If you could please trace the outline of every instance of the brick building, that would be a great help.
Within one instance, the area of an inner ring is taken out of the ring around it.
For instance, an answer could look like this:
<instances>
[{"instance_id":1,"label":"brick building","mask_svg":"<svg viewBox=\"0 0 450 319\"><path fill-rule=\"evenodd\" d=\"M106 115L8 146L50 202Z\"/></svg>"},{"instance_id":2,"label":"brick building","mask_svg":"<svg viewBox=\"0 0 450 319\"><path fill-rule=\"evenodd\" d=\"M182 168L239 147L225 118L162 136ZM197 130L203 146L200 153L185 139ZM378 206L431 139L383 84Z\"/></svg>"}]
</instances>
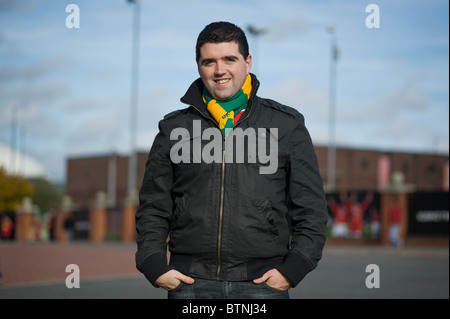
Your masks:
<instances>
[{"instance_id":1,"label":"brick building","mask_svg":"<svg viewBox=\"0 0 450 319\"><path fill-rule=\"evenodd\" d=\"M104 155L69 158L67 162L66 181L66 194L69 195L74 203L81 208L88 208L92 206L95 201L98 192L105 192L107 196L108 207L122 207L127 196L128 184L128 155L121 155L113 153ZM139 190L143 177L148 153L139 152L137 155L137 171L136 186Z\"/></svg>"},{"instance_id":2,"label":"brick building","mask_svg":"<svg viewBox=\"0 0 450 319\"><path fill-rule=\"evenodd\" d=\"M449 191L449 155L437 154L398 152L394 151L389 152L366 149L358 149L338 147L336 151L336 192L353 190L376 191L388 186L392 172L401 171L405 177L405 183L413 185L419 191ZM66 192L78 206L86 208L91 206L95 200L96 194L100 191L106 192L109 207L122 207L127 194L128 172L128 155L121 155L113 153L95 156L75 157L67 159ZM326 146L315 146L319 164L320 170L325 186L327 181L327 154L328 150ZM137 171L136 188L140 189L148 153L146 152L138 152L137 161Z\"/></svg>"},{"instance_id":3,"label":"brick building","mask_svg":"<svg viewBox=\"0 0 450 319\"><path fill-rule=\"evenodd\" d=\"M388 152L366 149L336 148L336 191L351 190L370 190L377 191L389 185L391 174L396 171L402 172L405 178L405 183L412 185L419 191L448 191L449 187L449 156L440 154L397 152L396 151ZM316 146L315 148L319 163L320 170L325 186L327 179L327 147Z\"/></svg>"}]
</instances>

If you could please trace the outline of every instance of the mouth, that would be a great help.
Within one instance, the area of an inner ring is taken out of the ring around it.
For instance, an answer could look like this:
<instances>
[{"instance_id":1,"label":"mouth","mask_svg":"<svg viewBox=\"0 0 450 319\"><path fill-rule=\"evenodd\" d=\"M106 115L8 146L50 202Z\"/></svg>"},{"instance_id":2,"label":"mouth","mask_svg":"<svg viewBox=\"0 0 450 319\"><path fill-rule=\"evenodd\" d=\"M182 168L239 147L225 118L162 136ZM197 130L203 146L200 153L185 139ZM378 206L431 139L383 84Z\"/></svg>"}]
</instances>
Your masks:
<instances>
[{"instance_id":1,"label":"mouth","mask_svg":"<svg viewBox=\"0 0 450 319\"><path fill-rule=\"evenodd\" d=\"M231 79L217 79L213 81L218 84L220 86L221 86L225 85L231 81Z\"/></svg>"}]
</instances>

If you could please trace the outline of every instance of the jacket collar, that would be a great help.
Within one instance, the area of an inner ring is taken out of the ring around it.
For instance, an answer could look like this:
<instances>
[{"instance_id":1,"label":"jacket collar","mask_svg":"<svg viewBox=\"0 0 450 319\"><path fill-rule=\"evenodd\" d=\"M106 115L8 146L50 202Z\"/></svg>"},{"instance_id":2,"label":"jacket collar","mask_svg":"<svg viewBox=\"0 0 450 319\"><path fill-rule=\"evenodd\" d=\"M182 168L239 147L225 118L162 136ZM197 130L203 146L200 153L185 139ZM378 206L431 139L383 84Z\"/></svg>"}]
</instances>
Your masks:
<instances>
[{"instance_id":1,"label":"jacket collar","mask_svg":"<svg viewBox=\"0 0 450 319\"><path fill-rule=\"evenodd\" d=\"M204 85L202 80L199 78L192 83L188 89L185 94L180 100L181 102L192 106L200 112L205 116L210 117L210 116L203 101L202 94ZM253 103L249 102L254 98L259 87L260 82L259 81L254 74L251 73L252 83L252 91L251 96L249 100L248 109L252 107Z\"/></svg>"}]
</instances>

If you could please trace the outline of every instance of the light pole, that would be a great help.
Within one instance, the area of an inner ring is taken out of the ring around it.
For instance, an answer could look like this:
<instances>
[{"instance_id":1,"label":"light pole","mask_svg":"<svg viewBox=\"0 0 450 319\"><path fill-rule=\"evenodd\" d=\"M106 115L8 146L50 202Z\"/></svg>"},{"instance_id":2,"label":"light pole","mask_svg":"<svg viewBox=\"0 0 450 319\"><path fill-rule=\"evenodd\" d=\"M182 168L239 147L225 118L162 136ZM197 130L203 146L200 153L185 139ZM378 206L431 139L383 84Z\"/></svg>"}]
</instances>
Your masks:
<instances>
[{"instance_id":1,"label":"light pole","mask_svg":"<svg viewBox=\"0 0 450 319\"><path fill-rule=\"evenodd\" d=\"M336 148L335 144L336 108L336 66L339 55L339 52L337 47L334 27L331 26L327 29L331 36L331 61L330 66L329 101L329 141L328 152L327 185L327 191L331 192L335 191L336 185Z\"/></svg>"},{"instance_id":2,"label":"light pole","mask_svg":"<svg viewBox=\"0 0 450 319\"><path fill-rule=\"evenodd\" d=\"M17 107L15 104L12 109L11 126L11 136L10 163L10 167L11 171L8 173L15 174L16 172L16 160L17 146L16 142L17 136Z\"/></svg>"},{"instance_id":3,"label":"light pole","mask_svg":"<svg viewBox=\"0 0 450 319\"><path fill-rule=\"evenodd\" d=\"M139 48L140 5L139 0L126 0L134 5L133 20L132 56L131 88L130 117L130 153L128 169L128 195L133 196L137 193L136 184L137 176L137 165L136 142L137 120L138 89L138 70Z\"/></svg>"}]
</instances>

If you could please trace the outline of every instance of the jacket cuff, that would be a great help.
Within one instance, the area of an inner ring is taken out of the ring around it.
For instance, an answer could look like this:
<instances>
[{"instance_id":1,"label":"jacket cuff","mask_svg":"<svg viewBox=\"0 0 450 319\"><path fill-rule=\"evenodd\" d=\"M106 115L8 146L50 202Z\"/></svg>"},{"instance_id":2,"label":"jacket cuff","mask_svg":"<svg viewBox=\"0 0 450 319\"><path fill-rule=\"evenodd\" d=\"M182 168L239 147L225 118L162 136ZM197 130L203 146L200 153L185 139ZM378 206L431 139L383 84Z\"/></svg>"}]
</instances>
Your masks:
<instances>
[{"instance_id":1,"label":"jacket cuff","mask_svg":"<svg viewBox=\"0 0 450 319\"><path fill-rule=\"evenodd\" d=\"M167 264L167 254L160 252L158 252L151 255L144 260L138 269L138 270L142 272L150 283L155 287L160 287L156 284L156 280L163 274L174 268L174 267Z\"/></svg>"},{"instance_id":2,"label":"jacket cuff","mask_svg":"<svg viewBox=\"0 0 450 319\"><path fill-rule=\"evenodd\" d=\"M297 286L300 281L313 269L310 264L304 257L297 253L289 253L286 257L283 264L274 267L287 278L290 282L293 288Z\"/></svg>"}]
</instances>

